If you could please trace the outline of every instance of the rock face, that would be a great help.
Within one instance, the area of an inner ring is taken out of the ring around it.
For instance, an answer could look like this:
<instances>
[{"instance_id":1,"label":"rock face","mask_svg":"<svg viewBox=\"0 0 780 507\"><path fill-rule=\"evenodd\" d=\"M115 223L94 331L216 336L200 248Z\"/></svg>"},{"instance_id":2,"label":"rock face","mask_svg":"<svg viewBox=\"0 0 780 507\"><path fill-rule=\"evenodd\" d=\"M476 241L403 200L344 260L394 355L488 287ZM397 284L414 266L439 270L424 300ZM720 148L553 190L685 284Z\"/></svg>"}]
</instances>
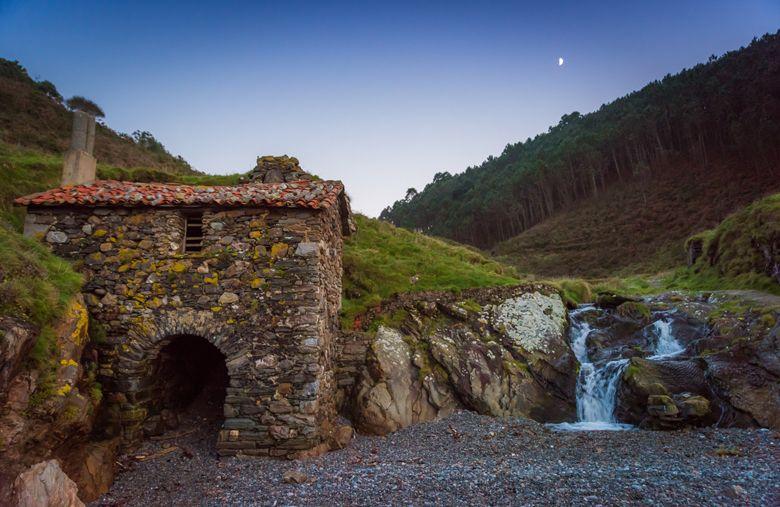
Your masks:
<instances>
[{"instance_id":1,"label":"rock face","mask_svg":"<svg viewBox=\"0 0 780 507\"><path fill-rule=\"evenodd\" d=\"M653 304L675 309L682 324L675 334L686 348L675 356L651 360L633 356L624 371L618 391L616 413L618 420L653 429L668 429L715 424L724 426L780 428L780 357L778 346L780 331L780 300L755 301L738 294L716 294L699 297L664 296ZM707 321L707 328L685 327L685 323L698 322Z\"/></svg>"},{"instance_id":2,"label":"rock face","mask_svg":"<svg viewBox=\"0 0 780 507\"><path fill-rule=\"evenodd\" d=\"M64 474L56 460L49 460L34 465L19 475L14 482L14 496L15 504L19 507L80 507L85 506L77 495L77 485Z\"/></svg>"},{"instance_id":3,"label":"rock face","mask_svg":"<svg viewBox=\"0 0 780 507\"><path fill-rule=\"evenodd\" d=\"M393 327L381 326L372 341L365 366L358 374L354 404L350 409L360 430L383 434L415 423L437 419L460 407L495 416L527 416L541 421L558 422L571 419L574 414L574 393L576 382L576 362L566 339L567 318L565 308L558 294L549 287L537 285L509 288L475 289L457 295L446 293L426 293L402 296L388 302L382 311L404 319Z\"/></svg>"},{"instance_id":4,"label":"rock face","mask_svg":"<svg viewBox=\"0 0 780 507\"><path fill-rule=\"evenodd\" d=\"M26 358L27 353L34 343L36 335L35 331L32 326L16 319L0 317L0 352L0 401L3 401L8 392L7 390L9 383L14 376L19 372L22 361Z\"/></svg>"},{"instance_id":5,"label":"rock face","mask_svg":"<svg viewBox=\"0 0 780 507\"><path fill-rule=\"evenodd\" d=\"M8 499L13 478L25 467L53 456L63 459L72 451L85 443L92 429L100 400L99 387L94 381L93 375L85 371L84 350L87 344L88 320L86 307L82 298L78 295L68 306L61 320L47 338L39 338L32 332L32 339L48 339L51 356L41 369L16 368L18 372L7 380L7 387L2 393L0 408L0 505ZM19 337L21 326L12 327L12 337ZM13 350L21 350L26 347L13 346ZM24 363L18 359L11 362Z\"/></svg>"},{"instance_id":6,"label":"rock face","mask_svg":"<svg viewBox=\"0 0 780 507\"><path fill-rule=\"evenodd\" d=\"M384 434L420 422L433 420L450 413L459 405L448 385L436 382L432 372L427 375L423 373L426 361L421 351L413 351L400 332L392 328L380 327L372 344L367 366L363 371L357 388L355 404L358 424L362 430L376 434Z\"/></svg>"},{"instance_id":7,"label":"rock face","mask_svg":"<svg viewBox=\"0 0 780 507\"><path fill-rule=\"evenodd\" d=\"M92 502L108 491L114 480L115 470L115 462L119 449L120 440L115 438L111 440L92 442L78 447L65 454L63 468L78 486L79 497L86 502Z\"/></svg>"}]
</instances>

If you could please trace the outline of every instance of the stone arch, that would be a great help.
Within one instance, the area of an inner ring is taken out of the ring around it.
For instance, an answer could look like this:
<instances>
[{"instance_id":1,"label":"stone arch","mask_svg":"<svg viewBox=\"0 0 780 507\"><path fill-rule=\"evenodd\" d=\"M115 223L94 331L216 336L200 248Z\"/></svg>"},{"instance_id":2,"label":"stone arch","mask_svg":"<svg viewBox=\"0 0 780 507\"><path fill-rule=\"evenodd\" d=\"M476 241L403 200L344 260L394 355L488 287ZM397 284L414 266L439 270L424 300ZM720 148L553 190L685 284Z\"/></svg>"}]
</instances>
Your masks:
<instances>
[{"instance_id":1,"label":"stone arch","mask_svg":"<svg viewBox=\"0 0 780 507\"><path fill-rule=\"evenodd\" d=\"M246 372L245 366L249 364L251 348L233 334L231 327L213 316L213 312L179 309L136 318L128 331L125 339L121 340L113 366L114 378L111 396L118 406L112 407L111 414L126 444L131 446L143 438L143 425L156 401L156 380L153 373L161 350L176 337L198 337L215 347L223 355L230 384L239 384ZM224 410L226 414L232 412L226 400Z\"/></svg>"}]
</instances>

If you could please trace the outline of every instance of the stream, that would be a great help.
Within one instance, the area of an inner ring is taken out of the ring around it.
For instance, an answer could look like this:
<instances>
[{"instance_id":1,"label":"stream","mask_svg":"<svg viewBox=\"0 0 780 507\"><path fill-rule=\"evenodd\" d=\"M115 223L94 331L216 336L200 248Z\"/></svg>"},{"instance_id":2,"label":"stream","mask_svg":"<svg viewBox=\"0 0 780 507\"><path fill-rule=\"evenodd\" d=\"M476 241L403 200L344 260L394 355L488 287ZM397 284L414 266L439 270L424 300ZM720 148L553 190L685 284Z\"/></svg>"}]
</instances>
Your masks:
<instances>
[{"instance_id":1,"label":"stream","mask_svg":"<svg viewBox=\"0 0 780 507\"><path fill-rule=\"evenodd\" d=\"M581 366L577 381L576 394L577 422L552 424L550 426L560 430L573 431L602 430L624 430L633 428L633 425L618 422L614 415L618 386L623 372L628 363L628 358L620 358L597 363L593 363L588 353L588 338L593 330L591 325L585 317L590 313L602 311L593 305L583 305L569 313L571 325L569 335L572 349ZM664 311L653 315L654 321L645 328L644 332L649 334L654 343L653 354L647 358L653 360L669 358L682 352L684 348L674 336L672 329L672 320Z\"/></svg>"}]
</instances>

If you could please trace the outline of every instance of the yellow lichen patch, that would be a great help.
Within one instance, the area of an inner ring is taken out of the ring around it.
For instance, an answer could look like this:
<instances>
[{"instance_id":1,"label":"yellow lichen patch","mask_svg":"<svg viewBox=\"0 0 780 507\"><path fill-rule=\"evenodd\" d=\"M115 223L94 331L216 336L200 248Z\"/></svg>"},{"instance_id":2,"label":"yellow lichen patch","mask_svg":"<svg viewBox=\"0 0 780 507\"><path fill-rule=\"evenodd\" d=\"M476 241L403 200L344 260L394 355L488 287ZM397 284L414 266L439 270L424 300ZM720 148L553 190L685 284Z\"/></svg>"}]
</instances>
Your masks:
<instances>
[{"instance_id":1,"label":"yellow lichen patch","mask_svg":"<svg viewBox=\"0 0 780 507\"><path fill-rule=\"evenodd\" d=\"M276 243L272 245L271 250L271 256L275 258L283 256L287 254L289 247L286 243L280 242L281 243Z\"/></svg>"},{"instance_id":2,"label":"yellow lichen patch","mask_svg":"<svg viewBox=\"0 0 780 507\"><path fill-rule=\"evenodd\" d=\"M137 250L129 249L123 249L119 249L118 258L121 262L126 262L136 258L140 255Z\"/></svg>"},{"instance_id":3,"label":"yellow lichen patch","mask_svg":"<svg viewBox=\"0 0 780 507\"><path fill-rule=\"evenodd\" d=\"M218 283L218 275L219 274L215 273L212 277L208 277L208 276L204 278L204 283L215 285L219 284Z\"/></svg>"},{"instance_id":4,"label":"yellow lichen patch","mask_svg":"<svg viewBox=\"0 0 780 507\"><path fill-rule=\"evenodd\" d=\"M254 219L250 221L248 225L252 229L260 229L265 227L265 221L262 219L257 218L259 219Z\"/></svg>"},{"instance_id":5,"label":"yellow lichen patch","mask_svg":"<svg viewBox=\"0 0 780 507\"><path fill-rule=\"evenodd\" d=\"M71 303L68 313L69 316L74 319L75 323L74 329L70 336L70 340L77 345L81 345L87 341L88 337L88 327L89 317L86 307L77 300L74 299Z\"/></svg>"},{"instance_id":6,"label":"yellow lichen patch","mask_svg":"<svg viewBox=\"0 0 780 507\"><path fill-rule=\"evenodd\" d=\"M171 266L171 271L178 273L181 273L187 270L188 266L187 263L183 262L174 262Z\"/></svg>"},{"instance_id":7,"label":"yellow lichen patch","mask_svg":"<svg viewBox=\"0 0 780 507\"><path fill-rule=\"evenodd\" d=\"M263 234L262 231L254 230L249 233L250 238L254 239L258 239L262 238Z\"/></svg>"},{"instance_id":8,"label":"yellow lichen patch","mask_svg":"<svg viewBox=\"0 0 780 507\"><path fill-rule=\"evenodd\" d=\"M160 307L163 303L161 299L157 297L155 297L148 301L147 300L146 306L147 308L156 309Z\"/></svg>"},{"instance_id":9,"label":"yellow lichen patch","mask_svg":"<svg viewBox=\"0 0 780 507\"><path fill-rule=\"evenodd\" d=\"M72 387L70 384L66 384L57 389L56 394L60 396L65 396L72 391Z\"/></svg>"},{"instance_id":10,"label":"yellow lichen patch","mask_svg":"<svg viewBox=\"0 0 780 507\"><path fill-rule=\"evenodd\" d=\"M130 265L128 264L122 264L117 268L117 272L122 273L123 273L129 270L130 269Z\"/></svg>"},{"instance_id":11,"label":"yellow lichen patch","mask_svg":"<svg viewBox=\"0 0 780 507\"><path fill-rule=\"evenodd\" d=\"M62 359L61 358L60 363L62 366L78 366L78 362L77 364L73 359Z\"/></svg>"},{"instance_id":12,"label":"yellow lichen patch","mask_svg":"<svg viewBox=\"0 0 780 507\"><path fill-rule=\"evenodd\" d=\"M99 252L94 252L88 256L88 259L95 262L101 262L104 258L103 254Z\"/></svg>"},{"instance_id":13,"label":"yellow lichen patch","mask_svg":"<svg viewBox=\"0 0 780 507\"><path fill-rule=\"evenodd\" d=\"M211 311L215 313L217 313L221 311L222 309L222 307L218 306L213 306L215 307L211 307Z\"/></svg>"},{"instance_id":14,"label":"yellow lichen patch","mask_svg":"<svg viewBox=\"0 0 780 507\"><path fill-rule=\"evenodd\" d=\"M251 288L256 289L260 288L265 282L265 280L261 278L254 278L251 282Z\"/></svg>"},{"instance_id":15,"label":"yellow lichen patch","mask_svg":"<svg viewBox=\"0 0 780 507\"><path fill-rule=\"evenodd\" d=\"M108 231L105 229L100 228L93 231L93 236L100 238L108 234Z\"/></svg>"}]
</instances>

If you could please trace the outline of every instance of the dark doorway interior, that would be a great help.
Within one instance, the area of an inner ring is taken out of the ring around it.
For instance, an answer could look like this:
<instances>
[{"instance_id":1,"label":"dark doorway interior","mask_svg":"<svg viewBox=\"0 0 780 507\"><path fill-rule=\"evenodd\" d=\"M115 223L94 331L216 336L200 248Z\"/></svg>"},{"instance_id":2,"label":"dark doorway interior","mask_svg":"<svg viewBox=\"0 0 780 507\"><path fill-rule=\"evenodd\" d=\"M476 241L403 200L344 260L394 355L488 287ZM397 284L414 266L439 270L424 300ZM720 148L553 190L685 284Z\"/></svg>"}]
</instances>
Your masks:
<instances>
[{"instance_id":1,"label":"dark doorway interior","mask_svg":"<svg viewBox=\"0 0 780 507\"><path fill-rule=\"evenodd\" d=\"M223 419L223 407L229 379L224 357L218 349L203 338L195 336L175 336L160 350L156 375L160 392L158 409L162 412L165 408L167 413L174 412L178 425L191 427L210 432L214 439Z\"/></svg>"}]
</instances>

